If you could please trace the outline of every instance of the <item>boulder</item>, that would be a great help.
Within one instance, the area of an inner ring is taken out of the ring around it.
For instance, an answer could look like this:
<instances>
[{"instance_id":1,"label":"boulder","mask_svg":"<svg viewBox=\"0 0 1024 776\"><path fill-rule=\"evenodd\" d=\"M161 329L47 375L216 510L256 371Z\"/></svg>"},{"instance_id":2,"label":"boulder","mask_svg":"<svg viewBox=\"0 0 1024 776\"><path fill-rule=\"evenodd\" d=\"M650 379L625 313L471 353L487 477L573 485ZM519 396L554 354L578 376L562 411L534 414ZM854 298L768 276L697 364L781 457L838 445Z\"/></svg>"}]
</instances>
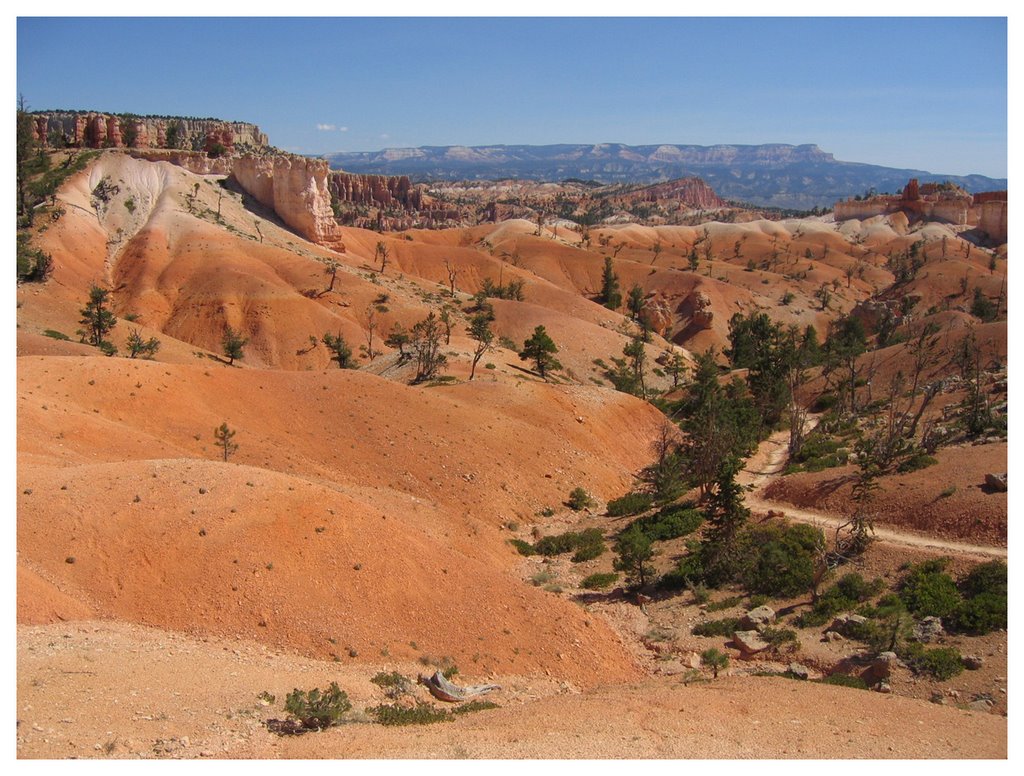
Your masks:
<instances>
[{"instance_id":1,"label":"boulder","mask_svg":"<svg viewBox=\"0 0 1024 776\"><path fill-rule=\"evenodd\" d=\"M1006 492L1008 489L1008 475L1007 471L1002 473L986 473L985 478L985 485L991 489L997 491Z\"/></svg>"},{"instance_id":2,"label":"boulder","mask_svg":"<svg viewBox=\"0 0 1024 776\"><path fill-rule=\"evenodd\" d=\"M845 636L850 636L850 629L867 624L867 618L856 614L842 614L835 618L828 630L839 633Z\"/></svg>"},{"instance_id":3,"label":"boulder","mask_svg":"<svg viewBox=\"0 0 1024 776\"><path fill-rule=\"evenodd\" d=\"M757 630L747 630L745 631L736 631L733 635L733 643L740 652L740 658L746 658L767 650L771 646L761 639Z\"/></svg>"},{"instance_id":4,"label":"boulder","mask_svg":"<svg viewBox=\"0 0 1024 776\"><path fill-rule=\"evenodd\" d=\"M898 662L898 658L896 654L892 652L882 652L873 660L868 665L861 673L860 677L870 687L889 679L892 673L892 669Z\"/></svg>"},{"instance_id":5,"label":"boulder","mask_svg":"<svg viewBox=\"0 0 1024 776\"><path fill-rule=\"evenodd\" d=\"M984 661L982 657L975 655L967 655L962 658L962 661L965 667L969 670L978 670L984 665Z\"/></svg>"},{"instance_id":6,"label":"boulder","mask_svg":"<svg viewBox=\"0 0 1024 776\"><path fill-rule=\"evenodd\" d=\"M789 674L795 678L803 680L809 679L810 673L808 668L801 664L794 662L789 665L787 670Z\"/></svg>"},{"instance_id":7,"label":"boulder","mask_svg":"<svg viewBox=\"0 0 1024 776\"><path fill-rule=\"evenodd\" d=\"M923 643L929 643L945 633L941 619L934 616L926 616L920 621L915 623L913 631L916 639Z\"/></svg>"},{"instance_id":8,"label":"boulder","mask_svg":"<svg viewBox=\"0 0 1024 776\"><path fill-rule=\"evenodd\" d=\"M841 634L837 632L832 630L827 630L823 635L823 641L828 642L828 643L846 641L845 637Z\"/></svg>"},{"instance_id":9,"label":"boulder","mask_svg":"<svg viewBox=\"0 0 1024 776\"><path fill-rule=\"evenodd\" d=\"M771 607L764 605L748 611L740 621L740 627L746 630L753 630L760 631L776 621L776 613Z\"/></svg>"}]
</instances>

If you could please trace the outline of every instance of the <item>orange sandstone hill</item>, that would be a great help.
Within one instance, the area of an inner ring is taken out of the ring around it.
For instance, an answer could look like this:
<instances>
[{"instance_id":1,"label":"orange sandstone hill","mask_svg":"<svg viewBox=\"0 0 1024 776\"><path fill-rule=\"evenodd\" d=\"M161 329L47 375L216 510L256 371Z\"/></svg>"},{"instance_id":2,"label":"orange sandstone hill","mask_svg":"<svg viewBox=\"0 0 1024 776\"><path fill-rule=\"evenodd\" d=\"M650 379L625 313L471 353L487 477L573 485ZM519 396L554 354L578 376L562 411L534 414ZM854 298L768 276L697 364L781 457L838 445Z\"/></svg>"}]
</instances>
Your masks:
<instances>
[{"instance_id":1,"label":"orange sandstone hill","mask_svg":"<svg viewBox=\"0 0 1024 776\"><path fill-rule=\"evenodd\" d=\"M523 736L520 756L585 756L592 751L566 743L601 726L602 756L627 756L630 743L652 724L644 709L651 698L665 714L690 690L659 676L641 643L649 614L631 603L563 597L508 540L587 524L604 503L631 490L666 422L654 405L613 389L608 373L637 330L627 309L608 310L599 299L607 256L625 294L636 285L646 301L639 320L653 333L644 347L648 365L728 344L729 317L767 309L776 320L824 333L833 319L852 310L868 321L893 284L901 257L923 250L928 266L913 281L918 304L955 322L969 319L973 288L997 301L1006 260L972 248L952 224L910 225L900 212L838 224L826 218L662 226L604 224L582 231L556 219L517 219L452 229L383 233L342 225L332 217L325 164L270 156L201 176L159 155L146 159L106 150L66 182L38 216L31 243L54 260L47 281L19 285L17 347L19 716L31 705L43 722L19 731L19 754L34 757L80 756L44 722L93 736L77 712L61 717L38 672L80 671L96 641L115 651L184 650L219 678L213 683L162 665L142 687L137 668L126 669L124 692L184 693L205 711L253 694L260 649L283 661L272 674L294 683L340 671L369 702L366 676L379 669L456 663L467 682L500 677L514 705L537 702L565 721L554 745L514 707L495 719ZM219 742L219 721L174 720L165 734L132 732L161 756L361 756L422 753L372 733L318 753L302 742L275 749L265 729L243 731L237 717L222 749L190 751L181 736ZM903 748L888 734L866 748L822 751L811 734L788 754L1003 756L1006 726L997 718L896 699L942 731L941 747L922 738ZM447 362L439 378L413 385L415 368L388 334L411 328L432 312L449 321L440 349ZM108 357L76 335L92 286L108 289L118 357ZM517 352L540 324L557 344L561 367L544 381ZM469 380L474 348L468 322L484 301L493 308L495 341ZM482 715L456 728L474 755L499 756L502 745ZM793 710L847 702L845 688L788 687ZM700 750L710 756L769 755L723 717L729 740ZM323 339L328 334L346 339L358 369L338 369ZM729 685L729 701L746 716L779 711L761 691L749 706ZM591 512L573 513L563 504L575 487L587 490L598 502ZM227 326L248 340L234 364L220 354ZM127 358L130 336L161 342L153 358ZM856 706L869 719L893 699L858 692ZM686 756L656 735L638 751L645 756ZM995 356L1005 352L1005 323L982 330ZM213 434L222 423L234 430L237 449L227 456ZM807 727L833 733L841 722L807 713ZM672 377L652 367L649 385L671 395ZM817 506L797 482L782 495L804 506ZM431 756L460 756L459 750L428 737ZM479 299L484 287L519 288L507 298ZM74 643L61 657L52 652L57 633ZM616 697L627 699L621 724L609 710ZM220 645L236 645L230 665L220 663ZM714 715L711 690L692 696ZM105 695L104 720L122 718ZM231 689L225 677L252 670ZM137 753L123 741L109 752Z\"/></svg>"}]
</instances>

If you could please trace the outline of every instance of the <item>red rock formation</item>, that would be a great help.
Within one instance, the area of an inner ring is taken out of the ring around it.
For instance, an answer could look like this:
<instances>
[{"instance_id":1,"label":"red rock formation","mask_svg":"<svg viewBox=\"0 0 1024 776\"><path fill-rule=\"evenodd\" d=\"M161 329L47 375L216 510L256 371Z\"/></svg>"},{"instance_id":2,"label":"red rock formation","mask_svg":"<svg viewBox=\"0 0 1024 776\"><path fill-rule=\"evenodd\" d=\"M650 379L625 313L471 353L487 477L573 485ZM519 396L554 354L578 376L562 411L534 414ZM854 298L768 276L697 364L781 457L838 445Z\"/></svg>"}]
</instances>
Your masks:
<instances>
[{"instance_id":1,"label":"red rock formation","mask_svg":"<svg viewBox=\"0 0 1024 776\"><path fill-rule=\"evenodd\" d=\"M978 229L988 235L991 240L997 244L1006 243L1008 238L1008 205L1006 201L991 200L983 202L979 207L980 211L978 225Z\"/></svg>"},{"instance_id":2,"label":"red rock formation","mask_svg":"<svg viewBox=\"0 0 1024 776\"><path fill-rule=\"evenodd\" d=\"M655 295L645 300L645 304L640 313L640 317L645 327L663 337L667 337L673 324L673 315L669 303L659 295Z\"/></svg>"},{"instance_id":3,"label":"red rock formation","mask_svg":"<svg viewBox=\"0 0 1024 776\"><path fill-rule=\"evenodd\" d=\"M47 122L45 117L38 116L34 118L33 131L34 141L41 146L46 146L48 143L47 133L48 131Z\"/></svg>"},{"instance_id":4,"label":"red rock formation","mask_svg":"<svg viewBox=\"0 0 1024 776\"><path fill-rule=\"evenodd\" d=\"M115 116L106 117L106 144L110 147L121 147L123 144L120 123L120 119Z\"/></svg>"},{"instance_id":5,"label":"red rock formation","mask_svg":"<svg viewBox=\"0 0 1024 776\"><path fill-rule=\"evenodd\" d=\"M973 225L977 223L977 216L974 212L972 197L964 190L950 184L927 184L919 186L917 179L911 179L899 196L882 195L860 200L853 199L836 203L834 209L835 220L862 219L900 212L904 213L910 221L935 220L957 225Z\"/></svg>"},{"instance_id":6,"label":"red rock formation","mask_svg":"<svg viewBox=\"0 0 1024 776\"><path fill-rule=\"evenodd\" d=\"M703 290L695 289L679 305L678 310L682 317L690 317L688 325L700 329L710 329L714 318L711 299Z\"/></svg>"},{"instance_id":7,"label":"red rock formation","mask_svg":"<svg viewBox=\"0 0 1024 776\"><path fill-rule=\"evenodd\" d=\"M148 148L150 145L149 133L147 124L139 118L132 121L135 135L135 140L132 147L143 148Z\"/></svg>"},{"instance_id":8,"label":"red rock formation","mask_svg":"<svg viewBox=\"0 0 1024 776\"><path fill-rule=\"evenodd\" d=\"M211 128L207 133L204 148L208 155L212 153L216 155L229 154L233 154L235 149L233 132L225 126Z\"/></svg>"},{"instance_id":9,"label":"red rock formation","mask_svg":"<svg viewBox=\"0 0 1024 776\"><path fill-rule=\"evenodd\" d=\"M973 195L974 204L976 205L988 202L1008 202L1008 194L1006 190L1001 191L981 192Z\"/></svg>"},{"instance_id":10,"label":"red rock formation","mask_svg":"<svg viewBox=\"0 0 1024 776\"><path fill-rule=\"evenodd\" d=\"M234 158L228 156L213 158L209 157L205 152L199 152L169 149L160 149L148 148L146 149L132 149L130 153L132 157L155 162L167 162L186 169L195 174L202 175L229 175L232 171Z\"/></svg>"},{"instance_id":11,"label":"red rock formation","mask_svg":"<svg viewBox=\"0 0 1024 776\"><path fill-rule=\"evenodd\" d=\"M272 208L282 221L308 240L341 252L345 250L330 204L330 195L327 187L328 165L326 160L287 155L267 156L244 155L234 160L232 175L243 189L267 207Z\"/></svg>"},{"instance_id":12,"label":"red rock formation","mask_svg":"<svg viewBox=\"0 0 1024 776\"><path fill-rule=\"evenodd\" d=\"M177 126L177 147L185 149L204 147L209 138L230 150L259 150L268 147L268 137L253 124L204 119L132 117L136 147L164 147L167 142L167 129L172 124ZM123 143L120 121L125 118L96 113L66 113L36 114L36 136L45 144L51 133L62 136L69 145L98 148L107 147L120 147Z\"/></svg>"},{"instance_id":13,"label":"red rock formation","mask_svg":"<svg viewBox=\"0 0 1024 776\"><path fill-rule=\"evenodd\" d=\"M94 148L98 148L103 147L106 137L107 126L106 117L93 114L88 115L86 131L84 140L87 145Z\"/></svg>"},{"instance_id":14,"label":"red rock formation","mask_svg":"<svg viewBox=\"0 0 1024 776\"><path fill-rule=\"evenodd\" d=\"M423 207L422 189L414 187L407 176L362 175L341 172L332 172L329 181L329 187L332 194L339 202L393 209L401 208L408 211L418 211Z\"/></svg>"},{"instance_id":15,"label":"red rock formation","mask_svg":"<svg viewBox=\"0 0 1024 776\"><path fill-rule=\"evenodd\" d=\"M641 201L662 202L670 200L678 201L692 209L708 210L727 207L727 203L718 196L714 190L699 177L672 180L650 186L633 193L633 197Z\"/></svg>"}]
</instances>

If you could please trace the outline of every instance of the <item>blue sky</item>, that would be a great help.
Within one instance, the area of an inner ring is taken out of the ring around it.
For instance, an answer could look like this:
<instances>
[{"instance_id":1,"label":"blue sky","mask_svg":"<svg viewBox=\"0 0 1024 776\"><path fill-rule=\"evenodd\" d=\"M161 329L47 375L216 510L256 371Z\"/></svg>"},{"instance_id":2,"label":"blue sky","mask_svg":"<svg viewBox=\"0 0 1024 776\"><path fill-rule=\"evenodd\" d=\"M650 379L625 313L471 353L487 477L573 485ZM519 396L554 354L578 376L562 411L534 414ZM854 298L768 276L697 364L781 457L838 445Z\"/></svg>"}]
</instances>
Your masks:
<instances>
[{"instance_id":1,"label":"blue sky","mask_svg":"<svg viewBox=\"0 0 1024 776\"><path fill-rule=\"evenodd\" d=\"M840 159L954 174L1007 175L1007 25L1000 18L527 18L257 19L235 18L21 18L17 24L17 87L32 109L65 108L221 117L258 123L276 146L306 154L421 145L551 143L816 143Z\"/></svg>"}]
</instances>

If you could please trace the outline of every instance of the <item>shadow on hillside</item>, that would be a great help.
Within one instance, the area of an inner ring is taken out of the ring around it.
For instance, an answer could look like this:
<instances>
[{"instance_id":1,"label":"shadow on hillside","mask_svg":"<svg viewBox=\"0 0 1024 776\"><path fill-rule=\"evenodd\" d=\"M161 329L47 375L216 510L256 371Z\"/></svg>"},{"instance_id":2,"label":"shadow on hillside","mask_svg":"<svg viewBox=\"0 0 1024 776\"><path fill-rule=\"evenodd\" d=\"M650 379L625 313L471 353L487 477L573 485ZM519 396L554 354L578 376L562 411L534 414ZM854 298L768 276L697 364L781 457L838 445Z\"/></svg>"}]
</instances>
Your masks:
<instances>
[{"instance_id":1,"label":"shadow on hillside","mask_svg":"<svg viewBox=\"0 0 1024 776\"><path fill-rule=\"evenodd\" d=\"M845 474L821 482L808 489L805 495L816 502L820 499L824 498L834 493L846 484L855 482L858 476L854 474Z\"/></svg>"}]
</instances>

